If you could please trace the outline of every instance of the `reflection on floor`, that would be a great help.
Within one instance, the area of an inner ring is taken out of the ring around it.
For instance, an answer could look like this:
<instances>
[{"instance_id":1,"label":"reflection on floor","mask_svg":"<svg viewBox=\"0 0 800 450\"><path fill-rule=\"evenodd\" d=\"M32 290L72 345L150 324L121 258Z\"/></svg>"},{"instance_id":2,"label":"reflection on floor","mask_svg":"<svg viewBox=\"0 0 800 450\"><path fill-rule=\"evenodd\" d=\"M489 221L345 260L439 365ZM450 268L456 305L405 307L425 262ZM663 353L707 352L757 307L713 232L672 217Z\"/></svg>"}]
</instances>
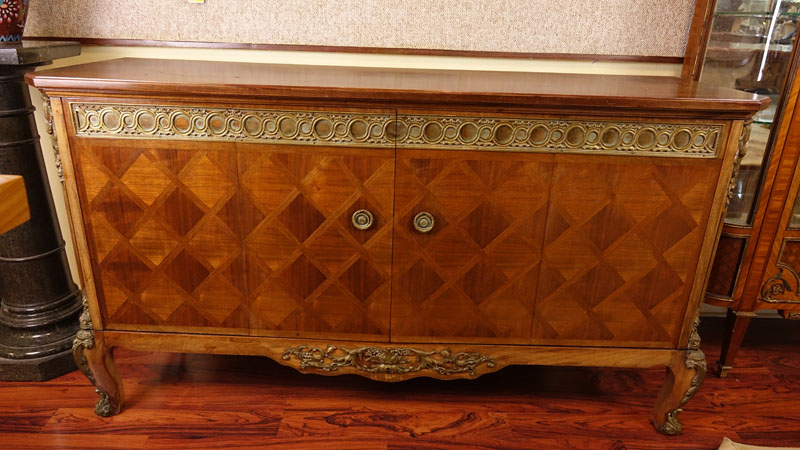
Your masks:
<instances>
[{"instance_id":1,"label":"reflection on floor","mask_svg":"<svg viewBox=\"0 0 800 450\"><path fill-rule=\"evenodd\" d=\"M330 377L303 375L263 358L202 355L175 355L118 350L117 357L129 401L123 414L109 419L95 417L92 406L96 396L86 380L76 372L46 383L0 383L0 449L128 448L263 448L270 446L304 449L421 449L470 448L551 449L626 449L631 448L716 449L725 435L738 442L778 446L799 445L800 437L800 323L773 319L754 320L731 375L725 380L712 375L681 415L685 433L679 437L659 436L650 425L651 409L664 375L664 368L645 370L532 367L511 367L472 381L463 380L447 382L423 379L384 385L354 376ZM707 318L700 328L710 368L718 355L723 320Z\"/></svg>"}]
</instances>

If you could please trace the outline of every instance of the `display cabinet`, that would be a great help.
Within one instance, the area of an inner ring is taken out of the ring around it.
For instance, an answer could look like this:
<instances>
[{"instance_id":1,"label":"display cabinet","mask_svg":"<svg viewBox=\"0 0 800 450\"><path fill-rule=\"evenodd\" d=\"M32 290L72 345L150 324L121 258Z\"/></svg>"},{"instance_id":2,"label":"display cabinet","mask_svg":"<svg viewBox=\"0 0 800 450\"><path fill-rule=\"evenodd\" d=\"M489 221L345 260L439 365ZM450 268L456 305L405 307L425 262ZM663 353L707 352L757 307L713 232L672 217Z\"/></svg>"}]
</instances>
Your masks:
<instances>
[{"instance_id":1,"label":"display cabinet","mask_svg":"<svg viewBox=\"0 0 800 450\"><path fill-rule=\"evenodd\" d=\"M786 317L796 317L800 307L800 299L797 294L800 266L800 205L796 205L799 178L795 176L800 136L800 125L795 125L795 107L798 95L796 38L800 1L764 0L720 0L709 2L705 29L692 31L703 34L700 45L702 54L693 67L684 67L684 73L706 82L768 96L772 99L771 106L754 117L749 140L733 190L728 211L707 287L706 303L728 308L726 334L718 367L719 376L725 376L730 369L750 321L760 309L777 309Z\"/></svg>"}]
</instances>

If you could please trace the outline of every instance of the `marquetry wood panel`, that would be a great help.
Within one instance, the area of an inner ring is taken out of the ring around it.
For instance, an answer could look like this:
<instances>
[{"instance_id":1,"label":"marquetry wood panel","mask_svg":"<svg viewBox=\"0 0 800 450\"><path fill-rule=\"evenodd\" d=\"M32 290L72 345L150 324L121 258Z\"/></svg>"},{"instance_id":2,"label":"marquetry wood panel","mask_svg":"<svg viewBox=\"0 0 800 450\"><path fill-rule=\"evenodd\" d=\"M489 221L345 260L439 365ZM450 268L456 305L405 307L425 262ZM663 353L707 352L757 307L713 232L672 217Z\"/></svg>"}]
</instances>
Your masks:
<instances>
[{"instance_id":1,"label":"marquetry wood panel","mask_svg":"<svg viewBox=\"0 0 800 450\"><path fill-rule=\"evenodd\" d=\"M676 345L695 272L719 168L718 161L699 163L624 158L587 160L565 157L558 158L554 172L538 288L532 343L668 347Z\"/></svg>"},{"instance_id":2,"label":"marquetry wood panel","mask_svg":"<svg viewBox=\"0 0 800 450\"><path fill-rule=\"evenodd\" d=\"M76 139L71 141L74 165L104 323L109 328L168 329L196 327L206 330L224 329L226 333L247 334L249 311L245 304L243 273L244 264L240 234L238 229L237 174L233 143L201 146L157 141L98 143Z\"/></svg>"},{"instance_id":3,"label":"marquetry wood panel","mask_svg":"<svg viewBox=\"0 0 800 450\"><path fill-rule=\"evenodd\" d=\"M726 298L732 300L736 281L739 275L740 268L748 240L747 237L740 237L727 235L723 234L720 238L718 244L715 257L709 277L706 294Z\"/></svg>"},{"instance_id":4,"label":"marquetry wood panel","mask_svg":"<svg viewBox=\"0 0 800 450\"><path fill-rule=\"evenodd\" d=\"M252 306L252 333L270 335L369 335L376 339L388 340L392 238L392 215L394 172L394 150L340 149L278 145L239 144L241 226L247 260L247 297ZM370 210L375 221L369 230L356 229L350 219L357 210Z\"/></svg>"},{"instance_id":5,"label":"marquetry wood panel","mask_svg":"<svg viewBox=\"0 0 800 450\"><path fill-rule=\"evenodd\" d=\"M465 341L527 343L529 339L552 165L552 157L544 155L498 155L476 152L426 152L398 150L397 166L392 305L392 341L445 338ZM425 234L418 232L412 225L413 218L422 211L432 214L435 221L433 231Z\"/></svg>"}]
</instances>

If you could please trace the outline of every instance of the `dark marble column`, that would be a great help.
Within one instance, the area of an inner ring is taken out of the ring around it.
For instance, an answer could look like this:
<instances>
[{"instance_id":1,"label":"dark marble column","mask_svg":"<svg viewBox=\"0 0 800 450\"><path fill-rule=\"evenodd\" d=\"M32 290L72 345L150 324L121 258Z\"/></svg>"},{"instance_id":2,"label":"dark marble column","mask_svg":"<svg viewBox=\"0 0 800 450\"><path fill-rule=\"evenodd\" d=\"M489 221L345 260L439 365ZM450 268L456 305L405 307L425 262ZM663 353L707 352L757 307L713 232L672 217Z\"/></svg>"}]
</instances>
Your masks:
<instances>
[{"instance_id":1,"label":"dark marble column","mask_svg":"<svg viewBox=\"0 0 800 450\"><path fill-rule=\"evenodd\" d=\"M75 369L71 349L72 341L78 329L78 317L81 311L81 293L72 281L65 253L64 246L43 161L28 88L23 79L24 74L55 59L78 55L81 49L77 43L59 42L26 42L13 44L0 44L0 173L24 176L31 216L30 221L0 236L0 380L31 381L44 381Z\"/></svg>"}]
</instances>

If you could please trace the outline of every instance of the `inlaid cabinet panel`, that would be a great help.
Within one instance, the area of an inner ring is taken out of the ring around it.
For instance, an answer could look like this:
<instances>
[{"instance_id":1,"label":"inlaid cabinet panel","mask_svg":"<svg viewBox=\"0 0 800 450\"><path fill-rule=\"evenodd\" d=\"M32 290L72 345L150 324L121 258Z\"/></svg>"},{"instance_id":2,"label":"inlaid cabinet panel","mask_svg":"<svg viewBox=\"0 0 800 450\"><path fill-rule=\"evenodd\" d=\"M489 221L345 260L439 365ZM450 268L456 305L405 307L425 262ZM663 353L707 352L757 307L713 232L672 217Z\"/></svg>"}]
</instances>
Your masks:
<instances>
[{"instance_id":1,"label":"inlaid cabinet panel","mask_svg":"<svg viewBox=\"0 0 800 450\"><path fill-rule=\"evenodd\" d=\"M249 324L243 277L244 260L236 216L237 170L233 144L190 145L160 141L91 141L76 139L71 142L73 161L96 282L104 323L111 329L184 329L189 328L220 329L227 333L246 334Z\"/></svg>"},{"instance_id":2,"label":"inlaid cabinet panel","mask_svg":"<svg viewBox=\"0 0 800 450\"><path fill-rule=\"evenodd\" d=\"M532 344L560 344L669 347L676 344L696 268L719 168L719 160L694 161L659 158L600 158L593 162L566 156L556 159L546 228L533 331Z\"/></svg>"},{"instance_id":3,"label":"inlaid cabinet panel","mask_svg":"<svg viewBox=\"0 0 800 450\"><path fill-rule=\"evenodd\" d=\"M550 155L498 155L486 152L398 150L395 213L392 312L392 341L438 339L445 338L457 341L525 343L529 341L552 166Z\"/></svg>"},{"instance_id":4,"label":"inlaid cabinet panel","mask_svg":"<svg viewBox=\"0 0 800 450\"><path fill-rule=\"evenodd\" d=\"M711 268L706 293L707 296L722 300L732 301L737 280L740 273L740 266L744 257L747 246L749 240L747 236L739 236L728 234L723 232L718 242L714 261Z\"/></svg>"},{"instance_id":5,"label":"inlaid cabinet panel","mask_svg":"<svg viewBox=\"0 0 800 450\"><path fill-rule=\"evenodd\" d=\"M329 148L291 145L261 145L239 144L240 190L238 198L246 258L247 297L252 307L252 333L262 335L295 336L312 336L318 333L328 336L357 336L388 341L391 279L392 229L392 213L394 178L394 149Z\"/></svg>"}]
</instances>

